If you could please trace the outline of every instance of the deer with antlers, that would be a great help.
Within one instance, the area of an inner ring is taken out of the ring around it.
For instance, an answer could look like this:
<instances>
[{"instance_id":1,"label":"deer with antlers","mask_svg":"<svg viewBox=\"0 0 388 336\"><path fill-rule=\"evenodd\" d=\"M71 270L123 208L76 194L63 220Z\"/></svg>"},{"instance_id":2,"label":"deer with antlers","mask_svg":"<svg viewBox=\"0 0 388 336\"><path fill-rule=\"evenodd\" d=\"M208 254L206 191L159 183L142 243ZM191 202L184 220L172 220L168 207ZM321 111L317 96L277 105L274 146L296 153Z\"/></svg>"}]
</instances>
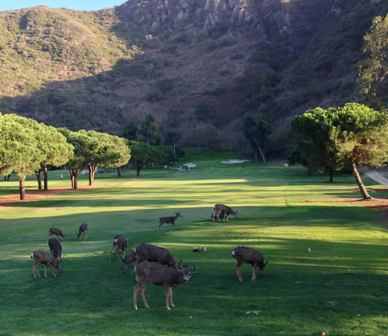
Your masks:
<instances>
[{"instance_id":1,"label":"deer with antlers","mask_svg":"<svg viewBox=\"0 0 388 336\"><path fill-rule=\"evenodd\" d=\"M175 267L171 267L166 265L162 265L156 262L151 262L145 261L135 265L135 272L137 284L134 288L133 299L134 309L138 311L137 298L138 292L141 292L143 303L146 308L149 308L145 295L145 290L148 283L151 282L156 285L164 285L166 297L166 309L169 310L174 306L172 288L180 284L188 282L191 278L196 269L187 266L180 263L175 265Z\"/></svg>"}]
</instances>

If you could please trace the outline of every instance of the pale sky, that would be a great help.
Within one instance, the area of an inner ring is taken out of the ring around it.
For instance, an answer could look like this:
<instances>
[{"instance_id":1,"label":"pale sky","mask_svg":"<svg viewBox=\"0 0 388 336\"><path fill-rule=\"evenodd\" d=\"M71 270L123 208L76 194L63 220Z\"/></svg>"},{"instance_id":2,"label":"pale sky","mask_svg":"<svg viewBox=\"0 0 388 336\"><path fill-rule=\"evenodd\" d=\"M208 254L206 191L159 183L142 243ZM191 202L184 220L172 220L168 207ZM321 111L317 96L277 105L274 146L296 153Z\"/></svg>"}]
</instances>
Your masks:
<instances>
[{"instance_id":1,"label":"pale sky","mask_svg":"<svg viewBox=\"0 0 388 336\"><path fill-rule=\"evenodd\" d=\"M23 8L27 7L40 6L44 5L45 6L56 8L64 8L84 10L95 10L112 7L119 5L125 2L125 0L0 0L0 11L7 10Z\"/></svg>"}]
</instances>

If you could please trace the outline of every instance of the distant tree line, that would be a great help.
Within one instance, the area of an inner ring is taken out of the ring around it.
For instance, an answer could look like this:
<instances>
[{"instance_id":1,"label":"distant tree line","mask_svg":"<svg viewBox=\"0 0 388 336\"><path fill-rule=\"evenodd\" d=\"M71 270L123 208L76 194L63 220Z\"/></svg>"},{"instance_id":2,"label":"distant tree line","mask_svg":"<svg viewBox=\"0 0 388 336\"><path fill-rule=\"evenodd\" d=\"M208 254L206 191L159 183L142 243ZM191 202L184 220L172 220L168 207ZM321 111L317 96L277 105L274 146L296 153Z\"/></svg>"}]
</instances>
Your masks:
<instances>
[{"instance_id":1,"label":"distant tree line","mask_svg":"<svg viewBox=\"0 0 388 336\"><path fill-rule=\"evenodd\" d=\"M55 128L36 121L32 119L12 114L0 114L0 175L8 179L11 173L15 172L19 180L19 192L21 201L25 199L25 185L26 177L30 175L36 175L39 190L48 190L48 172L50 167L59 167L66 166L69 171L72 189L76 190L78 186L78 178L83 170L88 169L89 185L93 185L96 172L98 167L117 168L120 177L120 168L127 165L130 161L138 175L144 166L158 164L173 164L176 160L176 144L178 136L170 134L166 141L166 145L160 145L158 129L155 120L150 116L145 119L140 128L140 132L145 135L146 142L138 141L137 130L133 131L135 136L131 136L131 124L126 129L126 136L131 140L102 132L81 130L75 131L64 128Z\"/></svg>"}]
</instances>

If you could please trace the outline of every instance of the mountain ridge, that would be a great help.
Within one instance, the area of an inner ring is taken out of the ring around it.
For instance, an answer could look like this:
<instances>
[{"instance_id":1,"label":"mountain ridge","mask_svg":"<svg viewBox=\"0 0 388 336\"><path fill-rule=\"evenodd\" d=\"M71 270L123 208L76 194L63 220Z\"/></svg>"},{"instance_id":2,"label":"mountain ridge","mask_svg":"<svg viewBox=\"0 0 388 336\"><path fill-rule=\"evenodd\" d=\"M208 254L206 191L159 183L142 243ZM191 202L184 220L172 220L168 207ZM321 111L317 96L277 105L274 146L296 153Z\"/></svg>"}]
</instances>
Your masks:
<instances>
[{"instance_id":1,"label":"mountain ridge","mask_svg":"<svg viewBox=\"0 0 388 336\"><path fill-rule=\"evenodd\" d=\"M182 145L209 145L236 149L249 148L242 133L242 120L245 113L265 116L274 127L270 148L274 155L281 154L286 146L287 127L292 116L316 105L340 104L357 98L357 65L361 57L362 37L367 31L374 16L385 14L388 10L383 1L345 0L311 1L183 0L168 1L156 0L130 1L114 8L91 12L37 7L15 11L0 12L0 110L27 115L54 125L75 128L92 128L120 134L125 123L132 119L138 122L147 114L154 114L161 126L162 131L177 129L182 133Z\"/></svg>"}]
</instances>

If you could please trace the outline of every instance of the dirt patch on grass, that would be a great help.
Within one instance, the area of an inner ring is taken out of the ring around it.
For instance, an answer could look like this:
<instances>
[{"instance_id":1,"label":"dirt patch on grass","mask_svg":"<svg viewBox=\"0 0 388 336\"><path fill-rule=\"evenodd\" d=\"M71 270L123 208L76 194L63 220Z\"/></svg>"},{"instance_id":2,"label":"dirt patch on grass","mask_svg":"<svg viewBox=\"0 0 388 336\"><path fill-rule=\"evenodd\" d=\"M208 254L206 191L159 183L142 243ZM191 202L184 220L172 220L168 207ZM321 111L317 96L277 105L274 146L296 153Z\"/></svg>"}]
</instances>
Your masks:
<instances>
[{"instance_id":1,"label":"dirt patch on grass","mask_svg":"<svg viewBox=\"0 0 388 336\"><path fill-rule=\"evenodd\" d=\"M5 195L0 196L0 210L9 207L16 206L20 204L35 202L43 199L50 198L50 196L61 193L82 192L89 191L93 188L80 188L76 191L70 188L54 188L47 191L30 190L26 192L26 199L23 201L19 200L19 194Z\"/></svg>"}]
</instances>

